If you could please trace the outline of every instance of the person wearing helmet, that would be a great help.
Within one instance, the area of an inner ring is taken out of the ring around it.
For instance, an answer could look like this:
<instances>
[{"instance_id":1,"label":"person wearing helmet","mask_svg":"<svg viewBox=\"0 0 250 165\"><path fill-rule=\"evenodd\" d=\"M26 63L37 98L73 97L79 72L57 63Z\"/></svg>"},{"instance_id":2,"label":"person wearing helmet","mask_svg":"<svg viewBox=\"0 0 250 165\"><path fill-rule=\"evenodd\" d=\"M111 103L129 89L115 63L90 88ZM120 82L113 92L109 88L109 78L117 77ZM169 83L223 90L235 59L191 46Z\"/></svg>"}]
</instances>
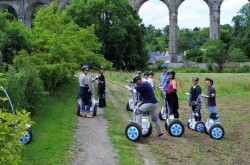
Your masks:
<instances>
[{"instance_id":1,"label":"person wearing helmet","mask_svg":"<svg viewBox=\"0 0 250 165\"><path fill-rule=\"evenodd\" d=\"M164 63L161 65L162 73L160 78L160 82L159 86L163 88L161 89L165 92L169 91L168 90L168 84L164 86L164 85L168 78L167 69L168 69L167 64Z\"/></svg>"},{"instance_id":2,"label":"person wearing helmet","mask_svg":"<svg viewBox=\"0 0 250 165\"><path fill-rule=\"evenodd\" d=\"M150 75L149 71L145 71L144 73L144 77L143 81L145 81L149 82L153 89L153 83L151 78L149 77Z\"/></svg>"},{"instance_id":3,"label":"person wearing helmet","mask_svg":"<svg viewBox=\"0 0 250 165\"><path fill-rule=\"evenodd\" d=\"M104 108L106 107L106 102L105 98L106 94L105 92L106 86L105 80L104 73L106 69L106 67L105 66L101 66L99 72L99 74L97 78L98 82L98 87L99 103L99 107Z\"/></svg>"},{"instance_id":4,"label":"person wearing helmet","mask_svg":"<svg viewBox=\"0 0 250 165\"><path fill-rule=\"evenodd\" d=\"M83 73L79 75L79 84L80 86L78 94L78 99L82 99L82 107L81 109L85 112L81 112L84 113L81 115L82 117L93 118L92 114L91 116L90 113L90 107L92 103L91 100L91 92L89 86L89 75L88 75L90 67L87 65L83 65L82 68Z\"/></svg>"},{"instance_id":5,"label":"person wearing helmet","mask_svg":"<svg viewBox=\"0 0 250 165\"><path fill-rule=\"evenodd\" d=\"M154 75L153 71L149 71L149 76L148 81L151 85L154 90L154 84L153 77Z\"/></svg>"},{"instance_id":6,"label":"person wearing helmet","mask_svg":"<svg viewBox=\"0 0 250 165\"><path fill-rule=\"evenodd\" d=\"M179 107L178 101L177 90L177 82L175 78L176 73L174 73L176 72L172 69L168 71L168 78L163 86L168 85L168 90L169 91L165 92L166 96L166 100L168 103L170 110L170 115L174 115L175 120L176 119L179 119L179 115L178 111Z\"/></svg>"},{"instance_id":7,"label":"person wearing helmet","mask_svg":"<svg viewBox=\"0 0 250 165\"><path fill-rule=\"evenodd\" d=\"M141 97L142 97L143 103L136 111L139 126L140 125L142 125L142 116L144 112L149 112L151 116L151 119L154 123L156 128L157 134L158 132L158 137L162 137L164 134L156 111L158 106L158 102L156 98L153 90L151 86L147 81L143 82L139 74L135 75L132 82L136 84L135 89L136 91L140 93ZM130 91L133 89L127 85L124 87Z\"/></svg>"},{"instance_id":8,"label":"person wearing helmet","mask_svg":"<svg viewBox=\"0 0 250 165\"><path fill-rule=\"evenodd\" d=\"M200 101L196 103L196 101L198 97L202 92L202 90L200 86L198 84L199 78L196 76L195 75L192 79L193 86L190 89L190 98L192 110L195 115L194 118L195 116L195 121L198 122L196 121L201 121L201 112L200 114L201 107L201 103Z\"/></svg>"},{"instance_id":9,"label":"person wearing helmet","mask_svg":"<svg viewBox=\"0 0 250 165\"><path fill-rule=\"evenodd\" d=\"M214 87L213 86L214 81L210 78L205 78L205 82L207 90L207 95L203 94L201 94L202 96L207 98L207 108L209 109L210 113L210 118L214 120L214 122L220 122L219 116L217 112L216 103L216 91Z\"/></svg>"}]
</instances>

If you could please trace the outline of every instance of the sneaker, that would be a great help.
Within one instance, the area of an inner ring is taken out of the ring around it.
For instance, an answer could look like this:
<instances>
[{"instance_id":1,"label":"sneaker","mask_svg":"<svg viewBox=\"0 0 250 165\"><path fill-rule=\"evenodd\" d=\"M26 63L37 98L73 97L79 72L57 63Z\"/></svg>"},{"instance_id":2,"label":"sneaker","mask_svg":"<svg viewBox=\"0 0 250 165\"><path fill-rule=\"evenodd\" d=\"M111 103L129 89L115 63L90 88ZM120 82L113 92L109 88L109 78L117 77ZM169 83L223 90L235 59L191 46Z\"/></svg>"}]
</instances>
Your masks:
<instances>
[{"instance_id":1,"label":"sneaker","mask_svg":"<svg viewBox=\"0 0 250 165\"><path fill-rule=\"evenodd\" d=\"M159 136L156 137L160 138L164 136L166 134L164 132L157 135Z\"/></svg>"}]
</instances>

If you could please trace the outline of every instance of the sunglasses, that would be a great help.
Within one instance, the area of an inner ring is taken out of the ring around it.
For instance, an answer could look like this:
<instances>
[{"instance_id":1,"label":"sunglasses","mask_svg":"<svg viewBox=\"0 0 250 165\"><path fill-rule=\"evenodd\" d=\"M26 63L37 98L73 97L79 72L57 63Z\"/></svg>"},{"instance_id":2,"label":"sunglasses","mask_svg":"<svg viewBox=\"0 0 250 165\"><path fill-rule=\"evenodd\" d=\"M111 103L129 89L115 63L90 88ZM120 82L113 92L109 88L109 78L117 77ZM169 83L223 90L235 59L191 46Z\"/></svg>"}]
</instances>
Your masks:
<instances>
[{"instance_id":1,"label":"sunglasses","mask_svg":"<svg viewBox=\"0 0 250 165\"><path fill-rule=\"evenodd\" d=\"M88 71L90 70L86 70L84 71Z\"/></svg>"},{"instance_id":2,"label":"sunglasses","mask_svg":"<svg viewBox=\"0 0 250 165\"><path fill-rule=\"evenodd\" d=\"M161 68L164 69L168 69L166 68Z\"/></svg>"}]
</instances>

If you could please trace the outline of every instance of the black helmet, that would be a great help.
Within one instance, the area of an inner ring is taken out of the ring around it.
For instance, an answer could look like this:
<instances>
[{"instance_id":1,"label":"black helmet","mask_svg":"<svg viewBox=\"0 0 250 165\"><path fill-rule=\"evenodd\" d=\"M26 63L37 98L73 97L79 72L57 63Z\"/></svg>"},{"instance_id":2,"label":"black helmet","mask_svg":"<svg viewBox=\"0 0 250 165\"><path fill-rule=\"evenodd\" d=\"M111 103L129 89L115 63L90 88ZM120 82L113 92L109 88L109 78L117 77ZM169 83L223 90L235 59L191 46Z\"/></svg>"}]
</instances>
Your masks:
<instances>
[{"instance_id":1,"label":"black helmet","mask_svg":"<svg viewBox=\"0 0 250 165\"><path fill-rule=\"evenodd\" d=\"M208 78L205 78L205 81L210 81L210 82L212 86L214 81L210 78L206 77Z\"/></svg>"},{"instance_id":2,"label":"black helmet","mask_svg":"<svg viewBox=\"0 0 250 165\"><path fill-rule=\"evenodd\" d=\"M81 69L83 70L88 69L91 67L87 65L83 65Z\"/></svg>"},{"instance_id":3,"label":"black helmet","mask_svg":"<svg viewBox=\"0 0 250 165\"><path fill-rule=\"evenodd\" d=\"M195 76L193 76L192 80L197 81L199 81L199 77Z\"/></svg>"},{"instance_id":4,"label":"black helmet","mask_svg":"<svg viewBox=\"0 0 250 165\"><path fill-rule=\"evenodd\" d=\"M106 67L104 66L100 66L100 69L106 70Z\"/></svg>"},{"instance_id":5,"label":"black helmet","mask_svg":"<svg viewBox=\"0 0 250 165\"><path fill-rule=\"evenodd\" d=\"M149 71L145 71L144 74L145 75L149 75Z\"/></svg>"},{"instance_id":6,"label":"black helmet","mask_svg":"<svg viewBox=\"0 0 250 165\"><path fill-rule=\"evenodd\" d=\"M154 72L153 71L149 71L149 75L154 75Z\"/></svg>"},{"instance_id":7,"label":"black helmet","mask_svg":"<svg viewBox=\"0 0 250 165\"><path fill-rule=\"evenodd\" d=\"M133 79L133 83L137 82L136 81L141 79L141 76L138 74L136 74Z\"/></svg>"},{"instance_id":8,"label":"black helmet","mask_svg":"<svg viewBox=\"0 0 250 165\"><path fill-rule=\"evenodd\" d=\"M171 74L175 75L177 73L172 69L170 70L166 73Z\"/></svg>"}]
</instances>

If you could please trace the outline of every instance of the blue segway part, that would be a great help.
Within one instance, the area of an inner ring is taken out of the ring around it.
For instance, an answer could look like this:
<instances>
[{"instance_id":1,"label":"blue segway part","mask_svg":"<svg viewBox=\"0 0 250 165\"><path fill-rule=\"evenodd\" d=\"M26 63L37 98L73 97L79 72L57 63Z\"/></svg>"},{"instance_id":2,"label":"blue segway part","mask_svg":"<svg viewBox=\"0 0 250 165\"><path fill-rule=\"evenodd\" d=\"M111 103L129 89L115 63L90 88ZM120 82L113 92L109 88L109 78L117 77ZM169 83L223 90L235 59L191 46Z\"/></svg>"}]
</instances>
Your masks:
<instances>
[{"instance_id":1,"label":"blue segway part","mask_svg":"<svg viewBox=\"0 0 250 165\"><path fill-rule=\"evenodd\" d=\"M221 125L217 124L214 125L210 127L212 128L209 129L209 133L210 137L218 140L222 139L224 135L224 129Z\"/></svg>"},{"instance_id":2,"label":"blue segway part","mask_svg":"<svg viewBox=\"0 0 250 165\"><path fill-rule=\"evenodd\" d=\"M196 131L202 133L200 132L204 132L205 128L205 124L202 122L200 121L195 124L195 129Z\"/></svg>"},{"instance_id":3,"label":"blue segway part","mask_svg":"<svg viewBox=\"0 0 250 165\"><path fill-rule=\"evenodd\" d=\"M178 137L182 136L183 132L184 134L185 129L183 124L178 120L175 120L171 122L168 126L168 132L171 136Z\"/></svg>"},{"instance_id":4,"label":"blue segway part","mask_svg":"<svg viewBox=\"0 0 250 165\"><path fill-rule=\"evenodd\" d=\"M136 123L129 123L126 128L125 131L125 132L127 139L128 139L135 142L139 140L140 140L140 139L142 135L142 129L140 125Z\"/></svg>"},{"instance_id":5,"label":"blue segway part","mask_svg":"<svg viewBox=\"0 0 250 165\"><path fill-rule=\"evenodd\" d=\"M30 143L32 139L32 135L30 131L25 131L27 132L24 132L22 137L19 138L19 142L23 144L29 144Z\"/></svg>"}]
</instances>

